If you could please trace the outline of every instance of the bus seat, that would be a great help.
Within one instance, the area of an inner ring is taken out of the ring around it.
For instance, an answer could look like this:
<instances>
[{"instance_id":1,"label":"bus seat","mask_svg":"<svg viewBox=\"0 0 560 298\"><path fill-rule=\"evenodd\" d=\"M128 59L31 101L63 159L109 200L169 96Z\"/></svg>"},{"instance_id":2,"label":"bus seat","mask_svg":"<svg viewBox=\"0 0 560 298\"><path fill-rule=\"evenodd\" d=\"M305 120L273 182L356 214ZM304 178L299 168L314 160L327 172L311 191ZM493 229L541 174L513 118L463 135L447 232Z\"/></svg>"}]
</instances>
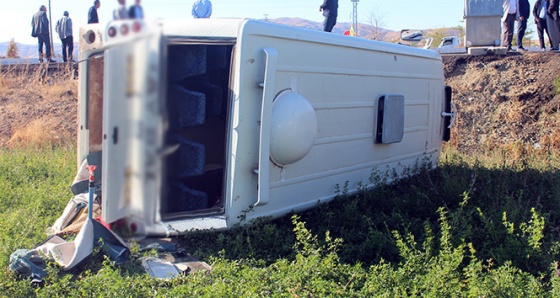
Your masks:
<instances>
[{"instance_id":1,"label":"bus seat","mask_svg":"<svg viewBox=\"0 0 560 298\"><path fill-rule=\"evenodd\" d=\"M173 130L180 130L184 128L199 125L205 122L206 97L204 93L189 90L181 86L174 84L170 86L168 111L170 128Z\"/></svg>"},{"instance_id":2,"label":"bus seat","mask_svg":"<svg viewBox=\"0 0 560 298\"><path fill-rule=\"evenodd\" d=\"M169 47L169 61L173 62L168 64L169 70L170 80L177 82L181 81L188 77L197 76L206 73L207 63L207 45L175 45Z\"/></svg>"}]
</instances>

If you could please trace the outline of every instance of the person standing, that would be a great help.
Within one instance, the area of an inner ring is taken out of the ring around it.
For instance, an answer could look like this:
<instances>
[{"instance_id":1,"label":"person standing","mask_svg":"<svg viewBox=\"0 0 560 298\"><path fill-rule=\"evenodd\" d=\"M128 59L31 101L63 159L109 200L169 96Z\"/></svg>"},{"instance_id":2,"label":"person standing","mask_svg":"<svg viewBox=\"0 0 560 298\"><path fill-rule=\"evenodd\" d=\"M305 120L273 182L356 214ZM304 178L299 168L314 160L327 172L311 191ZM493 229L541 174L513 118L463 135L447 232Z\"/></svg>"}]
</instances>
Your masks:
<instances>
[{"instance_id":1,"label":"person standing","mask_svg":"<svg viewBox=\"0 0 560 298\"><path fill-rule=\"evenodd\" d=\"M508 52L512 49L512 43L515 20L518 19L519 13L518 4L518 0L503 0L503 5L502 28L502 46L507 48Z\"/></svg>"},{"instance_id":2,"label":"person standing","mask_svg":"<svg viewBox=\"0 0 560 298\"><path fill-rule=\"evenodd\" d=\"M558 51L560 42L560 28L559 5L559 0L548 0L547 15L547 27L551 41L551 51Z\"/></svg>"},{"instance_id":3,"label":"person standing","mask_svg":"<svg viewBox=\"0 0 560 298\"><path fill-rule=\"evenodd\" d=\"M98 10L100 6L100 2L99 0L95 0L93 3L95 4L89 9L88 14L88 24L97 23L99 23L98 15L97 10Z\"/></svg>"},{"instance_id":4,"label":"person standing","mask_svg":"<svg viewBox=\"0 0 560 298\"><path fill-rule=\"evenodd\" d=\"M72 25L72 21L69 15L68 11L64 11L62 18L58 20L56 26L56 30L61 40L62 44L62 53L63 61L66 62L70 61L73 62L73 42Z\"/></svg>"},{"instance_id":5,"label":"person standing","mask_svg":"<svg viewBox=\"0 0 560 298\"><path fill-rule=\"evenodd\" d=\"M46 6L41 5L39 11L33 15L31 24L32 28L32 36L38 38L38 47L39 61L43 63L43 44L46 49L46 57L48 62L55 62L51 57L51 50L49 28L49 21L46 14Z\"/></svg>"},{"instance_id":6,"label":"person standing","mask_svg":"<svg viewBox=\"0 0 560 298\"><path fill-rule=\"evenodd\" d=\"M128 11L126 7L126 3L125 0L118 0L119 5L118 6L113 12L113 19L116 20L122 20L127 19L129 18Z\"/></svg>"},{"instance_id":7,"label":"person standing","mask_svg":"<svg viewBox=\"0 0 560 298\"><path fill-rule=\"evenodd\" d=\"M140 4L141 1L139 0L135 0L135 4L130 7L129 10L129 17L132 19L143 19L144 17L143 10Z\"/></svg>"},{"instance_id":8,"label":"person standing","mask_svg":"<svg viewBox=\"0 0 560 298\"><path fill-rule=\"evenodd\" d=\"M518 47L518 50L527 51L523 46L523 40L527 26L527 21L529 17L530 13L530 5L528 0L518 0L518 9L519 13L518 15L519 17L517 21L518 21L518 25L517 36L516 42Z\"/></svg>"},{"instance_id":9,"label":"person standing","mask_svg":"<svg viewBox=\"0 0 560 298\"><path fill-rule=\"evenodd\" d=\"M319 11L323 13L323 15L325 18L323 24L323 31L328 32L332 32L332 30L336 23L337 19L338 4L338 0L324 0L323 4L320 6Z\"/></svg>"},{"instance_id":10,"label":"person standing","mask_svg":"<svg viewBox=\"0 0 560 298\"><path fill-rule=\"evenodd\" d=\"M212 12L212 4L210 0L197 0L193 2L192 11L192 16L195 18L208 18L211 16Z\"/></svg>"},{"instance_id":11,"label":"person standing","mask_svg":"<svg viewBox=\"0 0 560 298\"><path fill-rule=\"evenodd\" d=\"M545 51L546 49L544 37L545 30L549 40L550 45L552 45L552 42L550 38L550 33L547 27L547 20L546 20L548 0L537 0L534 5L533 10L533 14L537 30L540 47L542 51Z\"/></svg>"}]
</instances>

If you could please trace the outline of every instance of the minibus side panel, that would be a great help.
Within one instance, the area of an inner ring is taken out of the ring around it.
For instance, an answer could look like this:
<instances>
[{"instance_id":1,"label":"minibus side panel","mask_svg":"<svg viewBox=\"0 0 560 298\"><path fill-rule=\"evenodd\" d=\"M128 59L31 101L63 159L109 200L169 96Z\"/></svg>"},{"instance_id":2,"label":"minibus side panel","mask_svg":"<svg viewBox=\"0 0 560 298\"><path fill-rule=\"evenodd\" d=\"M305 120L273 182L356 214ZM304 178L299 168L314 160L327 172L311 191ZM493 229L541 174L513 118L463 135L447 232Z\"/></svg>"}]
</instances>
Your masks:
<instances>
[{"instance_id":1,"label":"minibus side panel","mask_svg":"<svg viewBox=\"0 0 560 298\"><path fill-rule=\"evenodd\" d=\"M437 117L442 105L443 75L439 54L385 43L367 41L324 33L311 32L285 27L247 22L241 30L239 41L239 73L243 74L235 87L237 97L235 101L237 116L234 127L237 140L232 150L236 163L234 171L234 189L230 203L230 214L232 218L257 203L259 174L268 176L269 197L264 199L269 203L255 206L247 215L247 219L263 216L279 216L290 211L308 208L320 201L332 199L336 194L337 187L342 188L347 181L350 194L360 187L374 185L370 178L374 170L384 172L389 168L395 168L398 174L405 168L420 164L426 157L435 167L441 144L441 136L433 136L435 132L440 131L441 117ZM259 164L259 128L266 119L260 119L263 101L275 101L274 97L263 96L263 87L274 86L274 91L270 92L276 96L284 90L290 90L304 97L313 107L317 120L317 133L313 145L305 157L289 165L279 166L269 160L268 172L261 174ZM376 144L375 139L375 128L379 97L388 94L397 94L405 97L404 136L401 142L390 144ZM273 82L264 82L267 59L265 49L273 49L277 55Z\"/></svg>"}]
</instances>

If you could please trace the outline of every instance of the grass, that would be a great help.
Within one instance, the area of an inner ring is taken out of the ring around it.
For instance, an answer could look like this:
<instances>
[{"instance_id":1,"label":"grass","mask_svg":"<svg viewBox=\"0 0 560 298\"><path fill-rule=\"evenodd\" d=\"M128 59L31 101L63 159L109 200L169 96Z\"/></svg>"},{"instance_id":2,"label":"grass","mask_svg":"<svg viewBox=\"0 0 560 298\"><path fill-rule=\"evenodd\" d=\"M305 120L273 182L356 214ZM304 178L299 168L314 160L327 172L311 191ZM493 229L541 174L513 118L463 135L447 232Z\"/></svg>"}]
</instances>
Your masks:
<instances>
[{"instance_id":1,"label":"grass","mask_svg":"<svg viewBox=\"0 0 560 298\"><path fill-rule=\"evenodd\" d=\"M79 269L65 273L52 264L43 287L37 288L8 270L10 254L20 248L30 249L46 239L45 231L60 214L71 196L69 186L75 174L75 148L64 145L74 143L74 137L47 133L53 131L60 132L59 125L52 117L39 118L35 121L15 128L9 149L0 150L0 297L82 297L86 296L135 297L299 297L303 296L340 297L560 297L559 257L560 253L560 183L558 145L559 134L554 131L539 141L539 146L528 147L521 143L495 144L492 138L476 146L485 153L475 156L462 154L450 146L445 147L437 169L429 172L419 165L417 173L390 185L384 185L375 189L364 189L354 196L346 195L344 181L340 181L338 198L332 202L295 215L291 214L275 221L259 220L250 225L223 232L194 233L180 237L180 242L190 253L213 266L212 272L196 272L167 281L150 278L142 269L136 257L122 267L114 264L98 251ZM6 70L0 77L0 100L17 106L40 105L50 99L73 101L75 82L67 76L46 76L40 72ZM513 103L506 109L496 109L497 118L509 123L518 123L522 118L522 105ZM370 178L379 182L391 177L392 173L374 172ZM543 122L543 129L557 126L551 117L552 124ZM0 118L10 109L5 105L0 108ZM53 105L53 113L62 107Z\"/></svg>"},{"instance_id":2,"label":"grass","mask_svg":"<svg viewBox=\"0 0 560 298\"><path fill-rule=\"evenodd\" d=\"M75 173L75 161L67 158L73 154L72 149L66 149L59 147L51 149L30 148L15 150L1 149L0 154L0 232L1 237L0 254L5 257L18 248L33 247L45 236L45 230L61 212L71 195L69 187ZM5 268L7 264L3 257L2 264Z\"/></svg>"},{"instance_id":3,"label":"grass","mask_svg":"<svg viewBox=\"0 0 560 298\"><path fill-rule=\"evenodd\" d=\"M363 191L352 197L345 195L343 185L338 199L299 214L287 216L274 221L259 220L250 225L225 232L195 233L181 237L180 241L190 253L212 265L212 272L197 272L168 281L153 279L144 273L136 259L123 266L116 266L98 252L79 270L67 273L52 265L42 288L31 287L28 280L19 278L7 269L11 252L21 248L32 248L46 238L44 232L54 221L70 198L69 185L75 173L75 148L55 147L4 149L0 152L0 264L0 297L72 297L95 296L128 297L167 297L190 296L215 297L295 297L308 296L331 297L501 297L557 297L560 292L560 279L557 275L560 229L560 159L557 153L531 148L507 148L476 157L461 154L451 148L445 148L439 167L432 172L419 168L419 173L393 184ZM387 178L386 173L374 173L371 178L381 181Z\"/></svg>"}]
</instances>

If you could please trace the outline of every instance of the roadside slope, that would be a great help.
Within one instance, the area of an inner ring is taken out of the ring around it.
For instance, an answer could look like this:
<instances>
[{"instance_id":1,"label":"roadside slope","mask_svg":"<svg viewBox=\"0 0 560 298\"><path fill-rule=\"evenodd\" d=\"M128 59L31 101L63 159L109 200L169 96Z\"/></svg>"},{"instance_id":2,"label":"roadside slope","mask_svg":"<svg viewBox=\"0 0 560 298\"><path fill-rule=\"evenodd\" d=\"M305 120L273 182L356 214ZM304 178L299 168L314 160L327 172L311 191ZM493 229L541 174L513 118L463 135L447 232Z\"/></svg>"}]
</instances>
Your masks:
<instances>
[{"instance_id":1,"label":"roadside slope","mask_svg":"<svg viewBox=\"0 0 560 298\"><path fill-rule=\"evenodd\" d=\"M458 117L452 129L452 141L448 144L464 152L481 152L498 147L506 147L515 144L526 144L537 147L553 149L560 149L560 115L558 111L560 107L560 96L556 95L554 84L555 80L560 74L560 54L548 53L513 53L506 56L485 56L447 55L443 56L446 84L453 88L453 98L458 110ZM21 73L5 70L0 77L0 147L31 144L40 145L72 144L76 143L78 83L69 73L58 72L46 78L42 78L39 71Z\"/></svg>"}]
</instances>

